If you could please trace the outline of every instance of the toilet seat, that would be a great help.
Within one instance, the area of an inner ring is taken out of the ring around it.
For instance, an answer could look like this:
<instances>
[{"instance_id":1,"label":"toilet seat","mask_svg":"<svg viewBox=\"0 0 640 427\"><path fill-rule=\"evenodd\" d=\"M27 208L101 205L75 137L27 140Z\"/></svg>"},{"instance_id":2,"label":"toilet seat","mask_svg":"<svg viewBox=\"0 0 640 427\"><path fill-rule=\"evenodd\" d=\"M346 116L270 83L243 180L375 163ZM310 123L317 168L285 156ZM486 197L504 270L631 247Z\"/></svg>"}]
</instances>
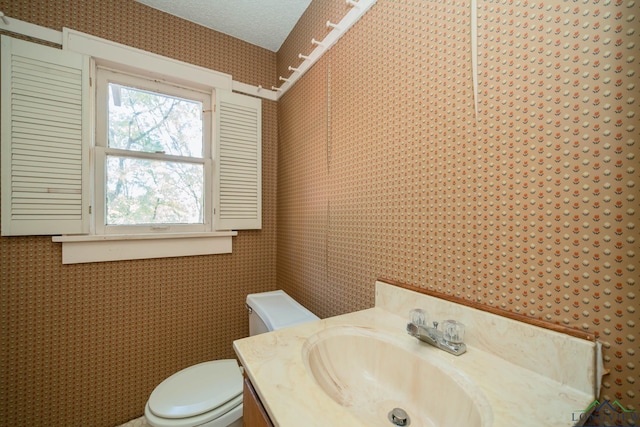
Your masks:
<instances>
[{"instance_id":1,"label":"toilet seat","mask_svg":"<svg viewBox=\"0 0 640 427\"><path fill-rule=\"evenodd\" d=\"M196 426L221 417L232 411L242 415L242 394L243 382L240 369L235 359L226 359L201 363L184 369L170 376L157 386L150 396L145 409L145 414L150 423L155 426Z\"/></svg>"}]
</instances>

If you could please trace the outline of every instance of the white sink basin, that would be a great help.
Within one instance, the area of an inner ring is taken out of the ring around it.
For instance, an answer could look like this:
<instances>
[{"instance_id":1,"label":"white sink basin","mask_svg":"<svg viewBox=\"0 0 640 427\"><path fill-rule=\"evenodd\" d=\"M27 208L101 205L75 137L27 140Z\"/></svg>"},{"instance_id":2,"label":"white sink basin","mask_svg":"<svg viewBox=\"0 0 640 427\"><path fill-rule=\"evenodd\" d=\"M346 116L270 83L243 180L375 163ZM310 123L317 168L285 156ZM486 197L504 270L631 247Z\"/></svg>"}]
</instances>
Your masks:
<instances>
[{"instance_id":1,"label":"white sink basin","mask_svg":"<svg viewBox=\"0 0 640 427\"><path fill-rule=\"evenodd\" d=\"M409 415L409 427L489 427L492 423L493 415L487 399L479 388L451 365L452 357L438 355L441 350L425 347L411 341L393 342L393 338L364 328L345 326L326 329L310 337L306 342L302 351L306 367L322 390L334 401L346 409L368 426L390 427L394 425L389 419L389 412L395 408L401 408Z\"/></svg>"}]
</instances>

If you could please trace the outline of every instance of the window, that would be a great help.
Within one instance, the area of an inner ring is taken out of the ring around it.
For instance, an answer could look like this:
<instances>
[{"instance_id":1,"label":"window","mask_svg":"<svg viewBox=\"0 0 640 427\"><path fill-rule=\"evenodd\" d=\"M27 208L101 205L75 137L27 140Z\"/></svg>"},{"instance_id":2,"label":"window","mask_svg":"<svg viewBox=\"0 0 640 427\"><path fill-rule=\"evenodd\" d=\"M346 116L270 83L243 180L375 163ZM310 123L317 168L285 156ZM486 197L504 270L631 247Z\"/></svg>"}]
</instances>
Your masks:
<instances>
[{"instance_id":1,"label":"window","mask_svg":"<svg viewBox=\"0 0 640 427\"><path fill-rule=\"evenodd\" d=\"M212 173L211 94L102 68L97 68L96 133L95 226L97 234L124 234L158 232L211 231L212 213Z\"/></svg>"},{"instance_id":2,"label":"window","mask_svg":"<svg viewBox=\"0 0 640 427\"><path fill-rule=\"evenodd\" d=\"M183 63L77 32L67 34L67 45L74 45L76 49L60 50L2 36L2 127L0 160L2 165L2 235L53 235L53 242L62 242L62 263L71 263L229 253L236 230L261 229L261 99L234 93L231 76ZM92 63L97 64L96 79L91 84Z\"/></svg>"}]
</instances>

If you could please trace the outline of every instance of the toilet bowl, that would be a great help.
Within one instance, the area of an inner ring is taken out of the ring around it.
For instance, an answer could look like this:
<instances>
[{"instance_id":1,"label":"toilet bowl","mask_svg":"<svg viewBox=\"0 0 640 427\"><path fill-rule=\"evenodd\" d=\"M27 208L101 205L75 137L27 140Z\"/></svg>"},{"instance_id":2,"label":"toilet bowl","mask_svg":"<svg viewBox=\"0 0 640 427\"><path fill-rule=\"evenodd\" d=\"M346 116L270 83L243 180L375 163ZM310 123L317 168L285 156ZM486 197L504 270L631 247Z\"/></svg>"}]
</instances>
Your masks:
<instances>
[{"instance_id":1,"label":"toilet bowl","mask_svg":"<svg viewBox=\"0 0 640 427\"><path fill-rule=\"evenodd\" d=\"M148 423L155 427L242 427L242 402L243 382L242 371L235 359L225 359L206 362L188 367L172 375L159 384L151 394L145 407L145 416ZM247 295L246 306L249 313L249 324L250 336L320 319L284 292L280 290Z\"/></svg>"}]
</instances>

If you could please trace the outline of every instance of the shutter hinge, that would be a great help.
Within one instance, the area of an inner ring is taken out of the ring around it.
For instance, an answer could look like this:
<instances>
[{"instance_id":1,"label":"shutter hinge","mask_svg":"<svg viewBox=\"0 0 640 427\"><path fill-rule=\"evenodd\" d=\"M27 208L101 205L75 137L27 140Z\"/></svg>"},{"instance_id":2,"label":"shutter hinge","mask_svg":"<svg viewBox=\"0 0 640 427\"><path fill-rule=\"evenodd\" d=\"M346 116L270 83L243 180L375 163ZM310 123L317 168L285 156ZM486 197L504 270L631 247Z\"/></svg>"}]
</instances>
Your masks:
<instances>
[{"instance_id":1,"label":"shutter hinge","mask_svg":"<svg viewBox=\"0 0 640 427\"><path fill-rule=\"evenodd\" d=\"M88 208L89 211L89 214L92 214L92 206L89 206L89 210Z\"/></svg>"},{"instance_id":2,"label":"shutter hinge","mask_svg":"<svg viewBox=\"0 0 640 427\"><path fill-rule=\"evenodd\" d=\"M89 77L89 86L91 87L93 86L92 79L93 81L92 77Z\"/></svg>"}]
</instances>

